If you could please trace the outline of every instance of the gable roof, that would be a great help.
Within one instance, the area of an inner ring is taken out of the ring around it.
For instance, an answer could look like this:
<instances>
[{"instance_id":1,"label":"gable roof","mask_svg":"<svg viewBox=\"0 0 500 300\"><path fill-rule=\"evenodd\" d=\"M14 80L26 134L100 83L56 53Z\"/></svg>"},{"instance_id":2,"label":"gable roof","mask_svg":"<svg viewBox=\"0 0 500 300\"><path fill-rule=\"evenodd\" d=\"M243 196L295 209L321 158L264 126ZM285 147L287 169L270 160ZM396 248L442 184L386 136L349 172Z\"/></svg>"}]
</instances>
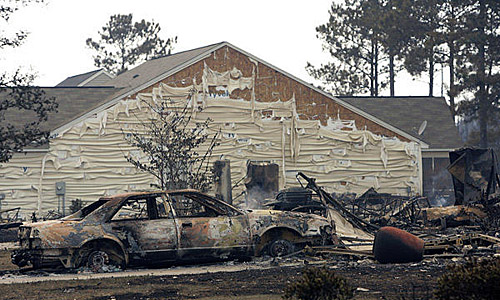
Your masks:
<instances>
[{"instance_id":1,"label":"gable roof","mask_svg":"<svg viewBox=\"0 0 500 300\"><path fill-rule=\"evenodd\" d=\"M103 84L107 86L121 87L125 88L123 92L133 89L153 81L154 84L161 79L157 79L157 78L187 63L200 55L204 57L224 43L225 42L214 44L190 50L180 52L147 61L136 67L120 74L111 80Z\"/></svg>"},{"instance_id":2,"label":"gable roof","mask_svg":"<svg viewBox=\"0 0 500 300\"><path fill-rule=\"evenodd\" d=\"M227 46L270 68L271 68L329 98L357 114L410 140L418 142L424 148L428 148L428 143L422 137L393 125L394 123L391 118L381 118L372 113L369 109L365 109L358 105L354 105L355 99L351 103L344 98L336 97L302 80L227 42L222 42L173 54L148 61L104 83L100 86L84 87L65 87L61 85L84 82L104 70L98 70L69 77L55 87L49 87L43 88L47 96L57 98L60 105L58 113L50 116L46 126L53 133L58 133L89 117L110 107L121 100L154 84L207 57L220 48Z\"/></svg>"},{"instance_id":3,"label":"gable roof","mask_svg":"<svg viewBox=\"0 0 500 300\"><path fill-rule=\"evenodd\" d=\"M92 110L89 110L78 119L73 120L56 130L57 132L62 131L85 118L112 106L119 101L156 83L197 62L212 54L212 52L226 46L238 51L256 61L267 66L331 99L341 105L365 118L370 120L377 124L390 130L403 137L421 144L422 148L428 148L428 144L422 140L399 129L386 122L381 120L334 96L297 77L296 77L253 55L227 42L221 42L214 44L173 54L148 61L134 68L119 75L106 83L106 85L118 87L123 87L112 98L112 100Z\"/></svg>"},{"instance_id":4,"label":"gable roof","mask_svg":"<svg viewBox=\"0 0 500 300\"><path fill-rule=\"evenodd\" d=\"M104 70L103 69L99 69L93 71L76 75L68 77L64 80L56 85L56 87L69 87L92 86L96 86L94 85L90 85L87 83L89 83L100 75L103 74L109 78L110 80L114 77L108 73ZM100 85L102 84L98 84L96 85ZM110 85L105 85L108 86Z\"/></svg>"},{"instance_id":5,"label":"gable roof","mask_svg":"<svg viewBox=\"0 0 500 300\"><path fill-rule=\"evenodd\" d=\"M453 121L448 105L443 97L346 97L342 96L338 98L378 118L411 135L424 141L429 145L431 149L450 149L462 147L463 143L459 135L458 130ZM418 134L419 129L425 120L427 125L421 135Z\"/></svg>"},{"instance_id":6,"label":"gable roof","mask_svg":"<svg viewBox=\"0 0 500 300\"><path fill-rule=\"evenodd\" d=\"M43 89L47 97L55 97L58 104L58 112L50 115L46 125L48 129L52 130L61 126L68 122L68 121L76 118L83 114L87 111L99 106L109 101L111 96L112 96L121 88L107 87L74 87L64 88L50 87Z\"/></svg>"},{"instance_id":7,"label":"gable roof","mask_svg":"<svg viewBox=\"0 0 500 300\"><path fill-rule=\"evenodd\" d=\"M48 130L52 131L62 126L72 120L79 117L86 112L105 103L111 101L111 96L121 89L110 87L43 87L42 89L45 93L45 97L55 97L58 104L57 112L50 112L47 121L41 124L42 130ZM34 113L28 112L22 112L10 109L6 111L6 122L17 127L23 126L31 117L35 117ZM0 95L0 101L9 92L5 90ZM20 114L23 114L21 119Z\"/></svg>"}]
</instances>

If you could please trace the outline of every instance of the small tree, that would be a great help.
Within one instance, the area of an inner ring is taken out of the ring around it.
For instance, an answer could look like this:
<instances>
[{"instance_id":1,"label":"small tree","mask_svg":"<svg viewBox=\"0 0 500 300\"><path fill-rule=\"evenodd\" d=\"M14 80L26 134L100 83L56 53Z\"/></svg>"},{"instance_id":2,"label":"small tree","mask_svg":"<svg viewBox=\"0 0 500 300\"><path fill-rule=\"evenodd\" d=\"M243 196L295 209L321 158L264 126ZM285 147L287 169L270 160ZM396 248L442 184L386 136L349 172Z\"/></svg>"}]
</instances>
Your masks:
<instances>
[{"instance_id":1,"label":"small tree","mask_svg":"<svg viewBox=\"0 0 500 300\"><path fill-rule=\"evenodd\" d=\"M18 152L29 145L39 145L48 141L49 132L45 130L41 129L41 127L48 117L48 113L57 109L57 104L54 98L46 97L44 92L40 88L31 86L35 76L32 74L24 74L18 69L14 74L0 73L0 163L8 161L14 152ZM0 4L0 23L7 25L11 14L15 12L22 7L34 2L37 3L44 2L41 0L20 0ZM17 47L26 39L27 33L23 31L18 31L12 36L4 36L4 32L0 30L0 50L9 47Z\"/></svg>"},{"instance_id":2,"label":"small tree","mask_svg":"<svg viewBox=\"0 0 500 300\"><path fill-rule=\"evenodd\" d=\"M150 110L152 115L149 120L143 120L137 116L141 128L128 133L124 132L125 138L129 144L140 149L144 157L139 158L131 155L126 156L127 161L140 169L153 175L158 181L157 187L163 190L190 188L206 191L211 187L213 173L210 162L213 149L218 145L216 141L218 134L210 138L208 131L211 120L207 119L202 122L195 122L192 118L192 114L187 103L180 105L171 99L167 99L152 103L143 101ZM202 153L198 153L203 145L209 144ZM192 99L194 91L189 95Z\"/></svg>"},{"instance_id":3,"label":"small tree","mask_svg":"<svg viewBox=\"0 0 500 300\"><path fill-rule=\"evenodd\" d=\"M158 23L146 21L144 19L139 22L132 23L132 14L124 15L117 14L111 16L108 22L99 33L99 40L96 41L91 38L86 39L86 43L89 48L98 52L94 57L95 66L101 67L114 74L119 74L125 71L130 67L147 60L153 58L170 54L174 44L177 42L177 37L170 38L164 40L158 36L161 29Z\"/></svg>"}]
</instances>

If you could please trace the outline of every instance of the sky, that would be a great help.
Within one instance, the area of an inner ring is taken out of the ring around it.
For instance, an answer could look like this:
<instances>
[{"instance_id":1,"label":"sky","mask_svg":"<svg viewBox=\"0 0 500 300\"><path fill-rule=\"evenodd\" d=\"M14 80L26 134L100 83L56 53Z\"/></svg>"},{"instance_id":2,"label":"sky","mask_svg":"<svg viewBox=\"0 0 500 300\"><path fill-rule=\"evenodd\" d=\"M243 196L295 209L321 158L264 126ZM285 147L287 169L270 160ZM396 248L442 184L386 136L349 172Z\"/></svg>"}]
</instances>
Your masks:
<instances>
[{"instance_id":1,"label":"sky","mask_svg":"<svg viewBox=\"0 0 500 300\"><path fill-rule=\"evenodd\" d=\"M135 22L143 19L159 23L162 29L159 35L164 39L174 36L179 37L173 53L224 41L228 42L308 82L315 84L319 83L307 74L305 67L308 61L317 66L329 60L329 56L322 51L322 43L316 36L316 26L326 23L329 16L328 11L333 0L288 1L276 0L231 1L221 0L205 0L161 1L143 0L139 1L119 0L46 0L44 4L32 4L14 13L8 23L7 31L24 30L30 33L23 45L14 49L5 49L0 52L0 71L13 71L19 67L23 70L31 70L38 74L35 84L42 86L53 86L70 76L95 70L92 57L93 53L84 43L89 36L97 40L99 31L107 22L112 14L133 14ZM406 73L397 77L396 86L396 95L426 95L428 91L425 77L413 80ZM441 74L437 70L435 94L440 96ZM388 95L387 89L381 94Z\"/></svg>"}]
</instances>

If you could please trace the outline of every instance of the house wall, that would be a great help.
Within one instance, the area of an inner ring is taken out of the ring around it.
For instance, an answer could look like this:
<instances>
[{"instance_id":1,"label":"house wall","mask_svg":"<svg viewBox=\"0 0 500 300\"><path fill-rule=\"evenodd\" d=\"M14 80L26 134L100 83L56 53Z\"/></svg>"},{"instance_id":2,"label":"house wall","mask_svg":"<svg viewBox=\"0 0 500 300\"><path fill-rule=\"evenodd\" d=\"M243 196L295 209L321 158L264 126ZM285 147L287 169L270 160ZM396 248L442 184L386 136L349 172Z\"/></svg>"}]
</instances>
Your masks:
<instances>
[{"instance_id":1,"label":"house wall","mask_svg":"<svg viewBox=\"0 0 500 300\"><path fill-rule=\"evenodd\" d=\"M30 211L34 211L37 206L37 197L41 167L41 163L45 154L44 152L31 152L29 153L15 153L8 163L4 163L0 164L0 194L2 194L4 199L0 201L1 209L2 210L19 207L26 208ZM1 217L7 217L7 213Z\"/></svg>"},{"instance_id":2,"label":"house wall","mask_svg":"<svg viewBox=\"0 0 500 300\"><path fill-rule=\"evenodd\" d=\"M331 191L361 193L372 186L383 192L399 194L420 193L420 148L418 144L406 141L392 132L340 106L328 98L268 67L258 63L230 48L223 48L201 61L77 124L54 137L46 154L29 154L29 160L17 153L11 161L0 168L0 191L6 194L6 207L22 206L26 215L35 210L43 213L56 208L59 200L55 193L55 182L66 181L66 204L77 198L91 202L102 196L130 190L149 189L154 180L149 174L140 172L126 161L125 156L130 155L141 157L141 153L126 143L123 135L130 131L142 130L140 121L152 116L143 101L151 103L171 99L181 106L187 105L189 90L196 89L195 101L188 102L195 121L201 122L211 117L210 133L220 132L219 145L212 156L231 160L232 183L240 181L246 175L246 165L249 160L274 162L280 166L280 188L296 185L295 174L300 171L317 178L317 182ZM241 183L233 192L234 197L242 193L243 187ZM239 197L234 202L245 206L245 198ZM20 171L22 167L29 164L29 171Z\"/></svg>"},{"instance_id":3,"label":"house wall","mask_svg":"<svg viewBox=\"0 0 500 300\"><path fill-rule=\"evenodd\" d=\"M338 104L328 97L274 69L269 66L251 59L246 55L230 47L226 46L213 52L209 57L189 66L161 81L161 83L176 87L184 87L192 85L194 79L196 84L201 84L205 65L217 72L226 72L235 69L241 71L243 77L255 79L254 89L235 89L228 95L232 99L243 99L251 102L253 92L255 101L264 102L285 101L293 97L296 99L297 113L301 120L320 120L322 124L326 126L328 118L335 118L354 121L358 129L366 129L376 134L391 137L396 137L403 141L409 141L408 139ZM155 86L151 86L138 93L151 92ZM211 89L211 94L216 93L215 89ZM135 98L136 94L129 98Z\"/></svg>"},{"instance_id":4,"label":"house wall","mask_svg":"<svg viewBox=\"0 0 500 300\"><path fill-rule=\"evenodd\" d=\"M345 124L352 123L339 120L329 120L327 127L314 120L298 120L294 118L295 110L294 100L263 103L257 102L253 108L250 102L222 96L205 97L199 92L197 104L204 107L203 111L195 114L194 119L200 122L209 117L213 119L210 129L211 134L221 130L220 143L212 155L231 160L231 172L233 184L246 175L246 165L248 160L277 162L280 169L280 188L297 185L295 174L300 171L317 178L319 184L327 187L328 191L361 193L373 185L380 191L406 195L408 186L413 192L419 192L418 181L418 145L376 135L364 130L342 130ZM66 181L66 202L68 207L71 199L79 198L86 201L92 201L103 195L139 189L150 189L150 184L155 182L152 177L135 169L123 157L131 154L140 158L141 153L126 143L123 137L124 132L142 130L141 121L152 116L142 101L150 102L168 98L178 101L181 107L186 99L188 89L177 89L161 84L153 93L142 93L135 99L123 101L105 111L70 128L53 139L48 154L32 155L30 161L18 155L5 167L0 169L3 177L0 190L13 187L19 188L7 197L8 207L22 206L26 214L39 208L44 212L56 208L59 200L55 194L55 182ZM238 196L244 188L240 185L232 192ZM26 173L20 168L29 162L30 169ZM246 204L241 196L235 202L241 205ZM39 181L42 168L44 173Z\"/></svg>"}]
</instances>

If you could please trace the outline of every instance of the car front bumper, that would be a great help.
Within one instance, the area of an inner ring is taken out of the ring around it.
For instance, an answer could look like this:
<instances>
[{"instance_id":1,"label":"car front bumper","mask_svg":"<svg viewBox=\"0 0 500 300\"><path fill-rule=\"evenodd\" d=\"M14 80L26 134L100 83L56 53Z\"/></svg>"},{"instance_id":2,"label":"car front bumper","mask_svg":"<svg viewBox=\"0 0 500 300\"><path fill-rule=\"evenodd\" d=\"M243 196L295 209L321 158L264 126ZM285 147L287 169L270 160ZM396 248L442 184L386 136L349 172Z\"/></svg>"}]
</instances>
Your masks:
<instances>
[{"instance_id":1,"label":"car front bumper","mask_svg":"<svg viewBox=\"0 0 500 300\"><path fill-rule=\"evenodd\" d=\"M70 261L71 255L69 255L69 251L66 249L19 249L13 251L11 255L11 262L21 268L30 264L36 269L44 267L57 267L61 266L68 267Z\"/></svg>"}]
</instances>

